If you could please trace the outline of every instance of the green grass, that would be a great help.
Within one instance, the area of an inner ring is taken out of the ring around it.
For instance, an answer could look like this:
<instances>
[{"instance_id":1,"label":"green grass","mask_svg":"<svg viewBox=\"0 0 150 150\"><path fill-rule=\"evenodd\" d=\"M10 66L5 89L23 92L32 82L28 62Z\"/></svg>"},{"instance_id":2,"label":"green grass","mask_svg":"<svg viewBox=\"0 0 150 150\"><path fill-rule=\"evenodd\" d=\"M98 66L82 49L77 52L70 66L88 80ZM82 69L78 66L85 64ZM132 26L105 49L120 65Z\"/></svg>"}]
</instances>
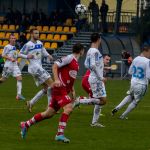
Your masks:
<instances>
[{"instance_id":1,"label":"green grass","mask_svg":"<svg viewBox=\"0 0 150 150\"><path fill-rule=\"evenodd\" d=\"M108 102L106 106L104 106L102 112L105 116L100 119L102 123L107 127L103 128L91 128L89 125L91 121L92 116L93 106L81 106L81 109L75 109L70 119L67 127L65 133L65 135L71 139L71 143L69 144L59 143L53 140L57 131L58 122L60 115L60 113L51 119L43 121L30 128L26 139L22 140L20 136L20 132L19 123L32 117L36 113L45 110L47 102L46 96L41 99L35 106L32 113L28 113L25 106L25 102L17 101L15 100L16 92L16 82L13 78L9 78L7 82L0 86L0 150L60 150L125 150L150 150L150 101L149 103L150 97L149 91L141 102L135 110L129 114L129 120L119 120L118 118L123 110L119 112L113 118L110 114L112 108L120 102L124 96L129 87L129 81L124 80L122 81L116 80L112 80L107 82L106 86L108 97ZM23 76L23 95L28 99L32 98L39 89L36 87L32 78L28 76ZM81 89L80 80L76 81L76 89L77 95L83 95L86 93Z\"/></svg>"}]
</instances>

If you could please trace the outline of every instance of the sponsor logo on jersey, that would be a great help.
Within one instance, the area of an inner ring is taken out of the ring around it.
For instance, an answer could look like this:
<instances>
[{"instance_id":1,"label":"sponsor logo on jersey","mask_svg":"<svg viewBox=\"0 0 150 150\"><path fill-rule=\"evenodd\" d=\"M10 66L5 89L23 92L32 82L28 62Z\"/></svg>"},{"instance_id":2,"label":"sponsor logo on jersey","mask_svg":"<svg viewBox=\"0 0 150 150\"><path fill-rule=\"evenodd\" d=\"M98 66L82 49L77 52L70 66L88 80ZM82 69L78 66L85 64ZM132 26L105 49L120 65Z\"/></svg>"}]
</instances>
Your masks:
<instances>
[{"instance_id":1,"label":"sponsor logo on jersey","mask_svg":"<svg viewBox=\"0 0 150 150\"><path fill-rule=\"evenodd\" d=\"M77 73L77 72L78 71L73 70L69 71L69 73L70 77L74 78L75 79L76 79Z\"/></svg>"}]
</instances>

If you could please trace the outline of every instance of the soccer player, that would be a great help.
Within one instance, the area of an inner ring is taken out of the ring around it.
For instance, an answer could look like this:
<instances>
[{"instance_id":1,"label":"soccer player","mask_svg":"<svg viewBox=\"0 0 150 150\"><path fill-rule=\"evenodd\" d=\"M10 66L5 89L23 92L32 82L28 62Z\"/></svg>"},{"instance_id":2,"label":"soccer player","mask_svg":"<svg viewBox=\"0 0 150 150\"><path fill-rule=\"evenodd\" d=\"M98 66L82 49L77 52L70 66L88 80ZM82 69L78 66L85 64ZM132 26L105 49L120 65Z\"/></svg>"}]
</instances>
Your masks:
<instances>
[{"instance_id":1,"label":"soccer player","mask_svg":"<svg viewBox=\"0 0 150 150\"><path fill-rule=\"evenodd\" d=\"M93 117L91 126L94 127L92 126L104 127L103 125L98 123L99 118L101 114L100 115L102 107L103 106L97 105L95 105L93 113ZM85 74L83 78L82 79L82 86L85 91L89 94L89 97L92 97L92 91L90 87L90 85L88 81L89 76L90 74L90 70L88 69ZM108 66L110 62L111 58L110 55L106 54L104 54L103 57L104 67L104 69L103 73L105 77L107 72L107 71L111 69L112 68Z\"/></svg>"},{"instance_id":2,"label":"soccer player","mask_svg":"<svg viewBox=\"0 0 150 150\"><path fill-rule=\"evenodd\" d=\"M21 72L18 66L17 57L18 59L17 50L15 46L16 40L16 39L14 35L15 34L11 34L9 38L9 44L5 46L3 51L2 56L5 60L4 68L3 69L2 76L0 80L0 84L1 83L5 82L10 75L11 75L16 78L17 82L17 94L16 99L19 100L24 100L26 99L22 96L21 91L22 93L22 77ZM32 56L28 55L27 54L26 58L32 58Z\"/></svg>"},{"instance_id":3,"label":"soccer player","mask_svg":"<svg viewBox=\"0 0 150 150\"><path fill-rule=\"evenodd\" d=\"M115 107L112 111L112 115L113 115L125 105L125 104L130 103L127 108L120 117L120 119L127 119L127 117L128 113L132 111L138 104L141 100L144 95L145 95L147 88L148 84L148 80L150 79L150 45L146 44L144 44L141 54L134 59L129 69L129 74L132 75L131 82L130 90L126 93L129 94L122 100L120 104Z\"/></svg>"},{"instance_id":4,"label":"soccer player","mask_svg":"<svg viewBox=\"0 0 150 150\"><path fill-rule=\"evenodd\" d=\"M104 66L103 57L99 50L98 49L100 45L101 41L100 35L97 33L93 33L91 36L91 47L88 51L86 57L85 63L85 67L88 69L90 69L90 74L88 80L89 83L92 91L92 98L83 98L83 99L79 97L75 102L75 106L79 105L80 104L95 104L99 105L98 108L101 105L105 105L106 103L106 92L104 83L106 80L103 76ZM94 112L94 121L91 122L94 122L90 125L93 126L102 127L104 126L97 122L99 117L99 113L101 112L96 113L99 108Z\"/></svg>"},{"instance_id":5,"label":"soccer player","mask_svg":"<svg viewBox=\"0 0 150 150\"><path fill-rule=\"evenodd\" d=\"M61 108L63 108L63 112L60 118L58 127L58 131L55 137L55 139L56 141L69 142L70 140L64 136L64 131L66 127L69 117L73 109L73 100L69 97L68 93L73 92L73 88L74 82L76 78L79 67L78 61L79 57L83 55L84 51L84 46L79 43L78 43L73 46L73 53L56 61L55 62L52 68L53 72L54 80L54 86L51 91L51 94L52 98L50 102L49 106L45 112L39 113L35 115L34 116L34 117L25 122L21 122L21 132L22 138L25 138L28 128L32 125L43 120L50 118L54 115L55 115L57 111Z\"/></svg>"},{"instance_id":6,"label":"soccer player","mask_svg":"<svg viewBox=\"0 0 150 150\"><path fill-rule=\"evenodd\" d=\"M30 101L27 101L27 107L30 113L32 110L32 108L35 103L44 95L47 93L47 89L49 86L49 94L53 81L51 78L50 74L44 69L42 67L42 61L41 63L42 57L48 57L50 61L51 60L53 59L51 55L48 53L44 47L42 42L38 40L39 38L39 32L36 28L32 28L30 32L31 36L31 40L26 43L23 47L20 52L20 56L22 56L30 54L34 56L33 58L29 60L28 68L28 72L34 77L36 85L38 86L41 85L43 86L43 89L38 92ZM49 96L48 101L50 98ZM49 95L50 97L50 94Z\"/></svg>"}]
</instances>

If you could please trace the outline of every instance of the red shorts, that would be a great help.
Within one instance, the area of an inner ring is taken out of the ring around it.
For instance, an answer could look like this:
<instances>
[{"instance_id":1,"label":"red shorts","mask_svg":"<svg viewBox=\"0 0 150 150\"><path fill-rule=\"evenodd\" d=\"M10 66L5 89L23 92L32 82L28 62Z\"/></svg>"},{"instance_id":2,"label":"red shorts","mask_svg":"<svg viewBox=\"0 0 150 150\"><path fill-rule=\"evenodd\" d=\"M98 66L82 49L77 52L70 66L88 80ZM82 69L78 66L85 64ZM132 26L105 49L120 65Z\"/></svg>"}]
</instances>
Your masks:
<instances>
[{"instance_id":1,"label":"red shorts","mask_svg":"<svg viewBox=\"0 0 150 150\"><path fill-rule=\"evenodd\" d=\"M92 97L92 93L89 82L88 81L88 80L83 78L82 82L82 86L84 90L88 93L90 97Z\"/></svg>"},{"instance_id":2,"label":"red shorts","mask_svg":"<svg viewBox=\"0 0 150 150\"><path fill-rule=\"evenodd\" d=\"M59 109L72 102L71 98L67 95L67 93L63 91L64 92L62 92L58 90L58 92L55 91L54 93L52 90L52 97L50 101L49 107L53 108L55 111L58 111Z\"/></svg>"}]
</instances>

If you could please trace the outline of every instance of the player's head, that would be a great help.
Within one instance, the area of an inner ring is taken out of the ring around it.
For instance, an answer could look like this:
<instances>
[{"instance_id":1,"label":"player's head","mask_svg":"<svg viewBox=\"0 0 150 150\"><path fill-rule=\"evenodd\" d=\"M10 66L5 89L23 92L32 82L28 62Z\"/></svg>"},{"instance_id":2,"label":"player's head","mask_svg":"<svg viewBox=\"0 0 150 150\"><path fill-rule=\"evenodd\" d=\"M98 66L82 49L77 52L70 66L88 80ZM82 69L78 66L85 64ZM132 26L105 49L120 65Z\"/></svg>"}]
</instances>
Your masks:
<instances>
[{"instance_id":1,"label":"player's head","mask_svg":"<svg viewBox=\"0 0 150 150\"><path fill-rule=\"evenodd\" d=\"M98 33L92 33L91 38L91 43L93 43L99 46L100 46L101 40L100 34Z\"/></svg>"},{"instance_id":2,"label":"player's head","mask_svg":"<svg viewBox=\"0 0 150 150\"><path fill-rule=\"evenodd\" d=\"M150 58L150 44L146 42L145 42L142 47L141 51L144 56L148 58Z\"/></svg>"},{"instance_id":3,"label":"player's head","mask_svg":"<svg viewBox=\"0 0 150 150\"><path fill-rule=\"evenodd\" d=\"M9 41L11 45L15 45L16 39L15 35L12 33L11 35L10 33L9 40Z\"/></svg>"},{"instance_id":4,"label":"player's head","mask_svg":"<svg viewBox=\"0 0 150 150\"><path fill-rule=\"evenodd\" d=\"M109 54L104 54L103 57L104 65L107 65L105 66L109 65L111 58Z\"/></svg>"},{"instance_id":5,"label":"player's head","mask_svg":"<svg viewBox=\"0 0 150 150\"><path fill-rule=\"evenodd\" d=\"M72 52L76 54L80 54L81 57L84 53L84 46L80 43L76 43L73 47Z\"/></svg>"},{"instance_id":6,"label":"player's head","mask_svg":"<svg viewBox=\"0 0 150 150\"><path fill-rule=\"evenodd\" d=\"M34 28L30 30L31 39L36 41L37 40L39 39L39 31L35 28Z\"/></svg>"}]
</instances>

